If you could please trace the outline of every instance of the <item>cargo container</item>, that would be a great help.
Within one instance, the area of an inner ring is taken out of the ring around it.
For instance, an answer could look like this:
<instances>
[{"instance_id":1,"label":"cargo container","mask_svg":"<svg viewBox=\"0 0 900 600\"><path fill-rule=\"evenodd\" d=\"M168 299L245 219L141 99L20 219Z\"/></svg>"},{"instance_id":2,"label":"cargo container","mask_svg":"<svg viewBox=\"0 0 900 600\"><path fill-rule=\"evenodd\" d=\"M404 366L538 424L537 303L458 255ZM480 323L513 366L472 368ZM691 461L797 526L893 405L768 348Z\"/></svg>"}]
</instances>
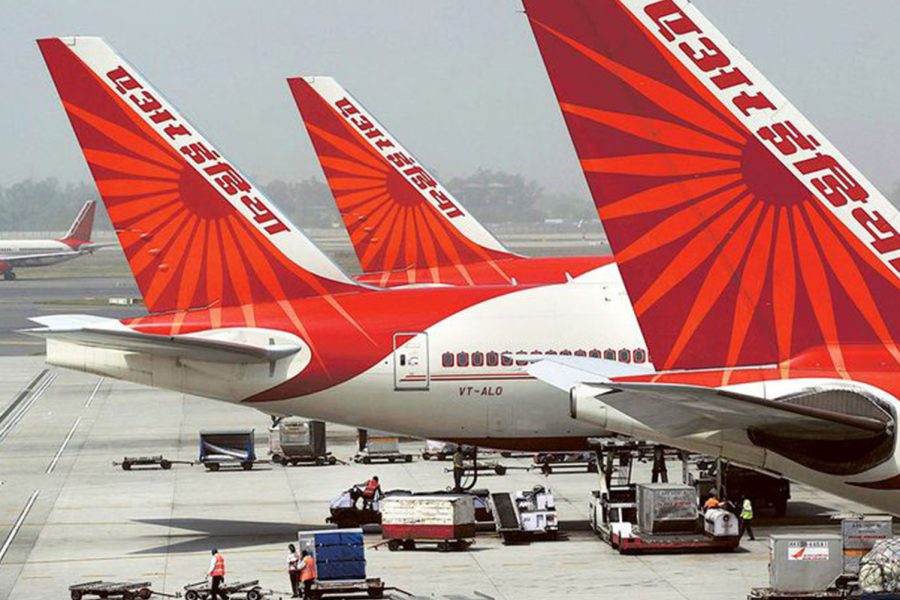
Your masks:
<instances>
[{"instance_id":1,"label":"cargo container","mask_svg":"<svg viewBox=\"0 0 900 600\"><path fill-rule=\"evenodd\" d=\"M362 581L366 579L366 568L365 551L363 543L363 534L361 529L332 529L319 531L303 531L299 533L299 546L301 551L305 550L311 553L316 561L317 579L321 581L333 581L356 580Z\"/></svg>"},{"instance_id":2,"label":"cargo container","mask_svg":"<svg viewBox=\"0 0 900 600\"><path fill-rule=\"evenodd\" d=\"M646 533L693 532L698 529L699 521L698 497L695 489L689 485L670 483L641 483L636 485L638 511L637 515L639 531Z\"/></svg>"},{"instance_id":3,"label":"cargo container","mask_svg":"<svg viewBox=\"0 0 900 600\"><path fill-rule=\"evenodd\" d=\"M255 436L253 428L244 430L200 431L200 447L199 460L208 470L218 471L221 466L230 465L239 466L245 470L250 470L256 461L255 446Z\"/></svg>"},{"instance_id":4,"label":"cargo container","mask_svg":"<svg viewBox=\"0 0 900 600\"><path fill-rule=\"evenodd\" d=\"M843 567L842 538L836 534L810 534L806 535L771 535L769 546L770 554L770 589L776 593L797 592L816 592L828 590L841 574Z\"/></svg>"},{"instance_id":5,"label":"cargo container","mask_svg":"<svg viewBox=\"0 0 900 600\"><path fill-rule=\"evenodd\" d=\"M463 549L469 546L476 531L474 500L471 495L456 495L412 496L399 495L382 498L381 505L382 538L389 540L388 546L390 550L409 549L415 548L417 543L437 543L439 550Z\"/></svg>"},{"instance_id":6,"label":"cargo container","mask_svg":"<svg viewBox=\"0 0 900 600\"><path fill-rule=\"evenodd\" d=\"M285 466L306 463L318 465L334 465L338 460L327 451L326 440L326 424L321 421L309 420L293 417L281 419L276 425L269 429L269 450L273 462L279 463Z\"/></svg>"},{"instance_id":7,"label":"cargo container","mask_svg":"<svg viewBox=\"0 0 900 600\"><path fill-rule=\"evenodd\" d=\"M859 575L860 561L874 546L879 541L892 538L892 517L885 515L873 515L856 518L842 519L843 559L843 575Z\"/></svg>"}]
</instances>

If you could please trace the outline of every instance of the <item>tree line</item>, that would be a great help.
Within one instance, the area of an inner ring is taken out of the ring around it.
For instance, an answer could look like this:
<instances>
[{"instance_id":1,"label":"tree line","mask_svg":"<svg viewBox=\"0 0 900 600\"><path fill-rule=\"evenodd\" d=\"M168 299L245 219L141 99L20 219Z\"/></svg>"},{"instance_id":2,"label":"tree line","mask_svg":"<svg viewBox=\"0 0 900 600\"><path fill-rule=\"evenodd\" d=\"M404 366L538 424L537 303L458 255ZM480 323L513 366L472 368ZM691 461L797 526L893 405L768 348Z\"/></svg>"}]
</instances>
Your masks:
<instances>
[{"instance_id":1,"label":"tree line","mask_svg":"<svg viewBox=\"0 0 900 600\"><path fill-rule=\"evenodd\" d=\"M589 198L569 194L548 192L535 181L527 179L521 175L482 169L468 176L450 178L446 186L475 217L486 224L519 223L540 223L547 219L560 219L574 222L596 218L596 212ZM88 200L100 200L93 182L61 182L54 178L28 179L8 185L0 185L0 231L63 231L68 228L81 205ZM260 187L292 221L304 228L326 228L340 225L339 217L329 187L318 177L299 181L274 180ZM104 211L98 211L95 227L100 230L112 228Z\"/></svg>"}]
</instances>

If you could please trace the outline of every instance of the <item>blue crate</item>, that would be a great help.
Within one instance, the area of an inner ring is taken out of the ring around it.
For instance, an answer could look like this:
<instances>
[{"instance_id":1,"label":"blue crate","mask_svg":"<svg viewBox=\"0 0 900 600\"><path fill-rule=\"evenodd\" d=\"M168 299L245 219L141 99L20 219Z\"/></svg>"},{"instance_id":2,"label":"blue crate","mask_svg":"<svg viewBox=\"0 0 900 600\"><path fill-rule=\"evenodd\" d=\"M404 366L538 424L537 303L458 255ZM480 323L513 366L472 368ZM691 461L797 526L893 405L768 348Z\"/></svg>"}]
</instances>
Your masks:
<instances>
[{"instance_id":1,"label":"blue crate","mask_svg":"<svg viewBox=\"0 0 900 600\"><path fill-rule=\"evenodd\" d=\"M366 565L365 560L327 560L323 561L317 561L317 578L322 581L347 580L362 580L366 579Z\"/></svg>"}]
</instances>

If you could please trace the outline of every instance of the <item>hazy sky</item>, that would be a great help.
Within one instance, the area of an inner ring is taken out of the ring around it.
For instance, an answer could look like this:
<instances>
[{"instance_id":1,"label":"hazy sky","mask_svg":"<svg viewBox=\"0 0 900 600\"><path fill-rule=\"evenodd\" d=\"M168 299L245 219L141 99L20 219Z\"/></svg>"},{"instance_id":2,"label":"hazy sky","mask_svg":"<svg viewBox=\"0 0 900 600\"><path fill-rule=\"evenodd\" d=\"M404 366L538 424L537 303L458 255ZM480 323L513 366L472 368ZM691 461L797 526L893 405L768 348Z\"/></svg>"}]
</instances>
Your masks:
<instances>
[{"instance_id":1,"label":"hazy sky","mask_svg":"<svg viewBox=\"0 0 900 600\"><path fill-rule=\"evenodd\" d=\"M35 37L78 34L103 36L122 53L248 174L260 182L322 175L284 79L290 75L327 74L338 78L402 143L444 178L468 174L480 166L526 174L552 190L588 195L519 0L189 0L144 2L93 0L36 1L0 0L0 69L4 79L0 99L0 185L30 177L56 177L64 181L89 180L89 174L34 41ZM900 149L900 38L897 34L900 1L890 0L694 0L709 18L886 194L900 178L900 166L894 158Z\"/></svg>"}]
</instances>

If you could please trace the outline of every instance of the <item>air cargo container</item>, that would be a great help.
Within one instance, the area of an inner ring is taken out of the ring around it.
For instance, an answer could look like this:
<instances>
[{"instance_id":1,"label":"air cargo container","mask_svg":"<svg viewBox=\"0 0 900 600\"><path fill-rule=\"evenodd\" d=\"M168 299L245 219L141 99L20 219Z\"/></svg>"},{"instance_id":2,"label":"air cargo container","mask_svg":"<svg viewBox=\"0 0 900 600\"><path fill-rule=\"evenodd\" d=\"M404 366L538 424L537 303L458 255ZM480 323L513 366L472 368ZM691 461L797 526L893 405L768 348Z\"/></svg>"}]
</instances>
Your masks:
<instances>
[{"instance_id":1,"label":"air cargo container","mask_svg":"<svg viewBox=\"0 0 900 600\"><path fill-rule=\"evenodd\" d=\"M439 550L464 549L470 545L476 531L475 511L473 497L469 495L457 495L411 496L398 495L383 498L381 502L382 537L388 541L389 550L414 549L417 543L437 543Z\"/></svg>"}]
</instances>

